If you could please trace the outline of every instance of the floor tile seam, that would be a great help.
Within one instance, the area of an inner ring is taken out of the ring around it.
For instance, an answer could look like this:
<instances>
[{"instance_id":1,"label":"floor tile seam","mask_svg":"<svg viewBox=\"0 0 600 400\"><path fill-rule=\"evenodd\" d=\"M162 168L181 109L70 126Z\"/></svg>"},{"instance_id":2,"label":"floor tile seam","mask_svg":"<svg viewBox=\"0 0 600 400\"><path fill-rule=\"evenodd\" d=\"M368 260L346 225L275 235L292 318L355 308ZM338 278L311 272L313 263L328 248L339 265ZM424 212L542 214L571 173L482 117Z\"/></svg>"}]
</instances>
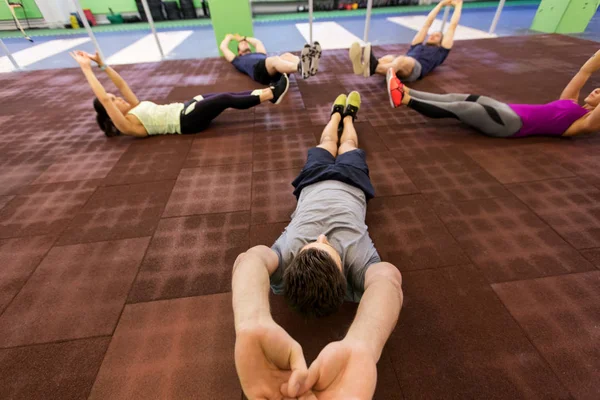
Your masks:
<instances>
[{"instance_id":1,"label":"floor tile seam","mask_svg":"<svg viewBox=\"0 0 600 400\"><path fill-rule=\"evenodd\" d=\"M105 182L101 182L98 187L101 188L112 188L120 186L129 186L147 184L151 184L165 182L176 182L178 178L173 178L175 179L167 179L149 180L145 180L126 183L108 184ZM103 181L107 178L105 177L105 178L99 180ZM110 171L108 175L107 173L107 177L110 173ZM111 171L112 173L112 168Z\"/></svg>"},{"instance_id":2,"label":"floor tile seam","mask_svg":"<svg viewBox=\"0 0 600 400\"><path fill-rule=\"evenodd\" d=\"M203 295L189 295L177 297L164 298L160 298L154 299L135 302L126 303L125 306L141 305L161 302L165 302L174 301L182 299L187 299L200 298L212 296L221 295L229 293L233 293L231 289L229 290L219 291L211 293L201 294Z\"/></svg>"},{"instance_id":3,"label":"floor tile seam","mask_svg":"<svg viewBox=\"0 0 600 400\"><path fill-rule=\"evenodd\" d=\"M517 196L515 195L516 200L530 211L534 215L545 225L552 231L567 245L575 251L582 257L587 260L581 253L579 249L569 242L569 240L554 228L547 220L547 219L537 213L522 200ZM507 190L511 190L507 188ZM511 193L515 193L511 191Z\"/></svg>"},{"instance_id":4,"label":"floor tile seam","mask_svg":"<svg viewBox=\"0 0 600 400\"><path fill-rule=\"evenodd\" d=\"M103 334L101 335L95 335L72 338L61 339L44 342L38 342L34 343L22 344L13 346L1 347L0 345L0 351L5 350L19 349L38 346L45 346L50 345L67 343L80 341L97 339L104 338L112 338L112 335Z\"/></svg>"},{"instance_id":5,"label":"floor tile seam","mask_svg":"<svg viewBox=\"0 0 600 400\"><path fill-rule=\"evenodd\" d=\"M494 294L499 301L501 305L510 317L514 322L521 332L524 338L528 341L532 348L537 353L539 357L546 366L550 372L554 375L556 382L558 382L565 392L569 394L571 400L575 400L576 398L564 381L561 379L561 375L560 371L556 371L540 349L536 346L533 340L524 328L510 311L507 306L504 302L500 297L494 288L490 284L490 288Z\"/></svg>"},{"instance_id":6,"label":"floor tile seam","mask_svg":"<svg viewBox=\"0 0 600 400\"><path fill-rule=\"evenodd\" d=\"M142 265L147 256L148 252L157 230L167 205L175 187L177 180L168 180L168 182L174 182L168 196L167 201L165 202L159 215L160 215L155 227L154 228L152 233L149 237L148 243L144 252L144 253L139 262L135 276L132 280L126 295L124 299L123 305L117 318L111 334L111 338L113 336L118 326L121 319L123 313L127 304L127 301L134 287L138 277L141 270ZM183 160L185 160L191 149L191 145L190 144Z\"/></svg>"},{"instance_id":7,"label":"floor tile seam","mask_svg":"<svg viewBox=\"0 0 600 400\"><path fill-rule=\"evenodd\" d=\"M26 285L42 263L46 258L49 253L54 247L56 243L61 235L56 235L52 243L47 250L40 259L40 260L24 282L17 292L0 312L0 321L3 314L10 306L14 301ZM27 236L24 238L31 238L47 236L48 235L39 235L35 236Z\"/></svg>"}]
</instances>

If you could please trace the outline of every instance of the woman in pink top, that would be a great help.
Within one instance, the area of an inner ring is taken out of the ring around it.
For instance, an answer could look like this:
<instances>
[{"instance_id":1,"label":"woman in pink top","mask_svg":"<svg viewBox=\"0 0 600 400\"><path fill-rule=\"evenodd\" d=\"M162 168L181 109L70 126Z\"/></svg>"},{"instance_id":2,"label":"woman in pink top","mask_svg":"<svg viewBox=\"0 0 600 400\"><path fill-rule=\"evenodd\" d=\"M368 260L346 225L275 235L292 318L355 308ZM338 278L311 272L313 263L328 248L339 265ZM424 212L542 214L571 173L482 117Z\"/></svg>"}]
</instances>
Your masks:
<instances>
[{"instance_id":1,"label":"woman in pink top","mask_svg":"<svg viewBox=\"0 0 600 400\"><path fill-rule=\"evenodd\" d=\"M509 138L539 135L554 136L573 136L592 133L600 130L600 88L596 89L584 100L583 106L578 104L581 90L592 74L600 69L600 51L597 51L583 66L562 92L560 99L547 104L540 105L506 104L488 97L462 94L447 94L441 95L417 91L404 86L396 76L393 70L388 71L387 78L388 94L393 108L405 105L430 118L455 118L489 136Z\"/></svg>"}]
</instances>

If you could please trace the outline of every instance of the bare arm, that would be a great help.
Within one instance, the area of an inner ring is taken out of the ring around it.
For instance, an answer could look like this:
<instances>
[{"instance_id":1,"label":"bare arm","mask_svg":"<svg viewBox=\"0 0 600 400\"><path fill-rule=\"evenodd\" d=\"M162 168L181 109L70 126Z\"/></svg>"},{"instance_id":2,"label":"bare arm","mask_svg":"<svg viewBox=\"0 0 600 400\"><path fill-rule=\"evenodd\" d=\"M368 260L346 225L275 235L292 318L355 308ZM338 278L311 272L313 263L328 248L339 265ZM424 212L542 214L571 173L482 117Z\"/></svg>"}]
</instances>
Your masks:
<instances>
[{"instance_id":1,"label":"bare arm","mask_svg":"<svg viewBox=\"0 0 600 400\"><path fill-rule=\"evenodd\" d=\"M378 361L385 344L397 322L402 305L403 299L401 274L396 267L391 264L383 262L371 266L366 272L365 283L365 291L362 298L355 318L345 338L365 344L370 349L375 360Z\"/></svg>"},{"instance_id":2,"label":"bare arm","mask_svg":"<svg viewBox=\"0 0 600 400\"><path fill-rule=\"evenodd\" d=\"M235 362L238 375L243 391L249 399L281 398L281 388L284 383L293 388L290 396L295 398L298 390L309 374L301 346L282 328L272 320L269 307L269 276L278 268L278 257L272 250L264 246L256 246L238 256L234 265L232 283L234 320L236 333Z\"/></svg>"},{"instance_id":3,"label":"bare arm","mask_svg":"<svg viewBox=\"0 0 600 400\"><path fill-rule=\"evenodd\" d=\"M220 49L224 55L225 59L229 62L231 62L235 59L236 55L229 49L229 45L233 37L231 34L227 34L221 43L220 45Z\"/></svg>"},{"instance_id":4,"label":"bare arm","mask_svg":"<svg viewBox=\"0 0 600 400\"><path fill-rule=\"evenodd\" d=\"M441 44L443 48L450 49L453 47L455 33L461 17L463 2L462 0L456 0L452 2L455 7L451 21L447 30L444 34L444 36Z\"/></svg>"},{"instance_id":5,"label":"bare arm","mask_svg":"<svg viewBox=\"0 0 600 400\"><path fill-rule=\"evenodd\" d=\"M232 288L233 296L233 306L236 330L241 329L248 324L252 324L257 321L271 318L269 304L269 290L270 286L269 277L278 268L278 257L272 250L265 246L256 246L239 255L234 265L233 272Z\"/></svg>"},{"instance_id":6,"label":"bare arm","mask_svg":"<svg viewBox=\"0 0 600 400\"><path fill-rule=\"evenodd\" d=\"M91 68L82 66L82 70L87 80L95 95L104 107L110 118L117 129L122 133L137 136L146 136L147 133L143 126L134 124L127 120L123 114L114 104L109 97L106 91L95 75Z\"/></svg>"},{"instance_id":7,"label":"bare arm","mask_svg":"<svg viewBox=\"0 0 600 400\"><path fill-rule=\"evenodd\" d=\"M436 18L442 8L447 5L450 4L450 0L442 0L429 14L423 26L419 32L415 36L411 44L414 45L420 44L424 42L427 36L429 30Z\"/></svg>"},{"instance_id":8,"label":"bare arm","mask_svg":"<svg viewBox=\"0 0 600 400\"><path fill-rule=\"evenodd\" d=\"M257 53L261 53L266 54L267 52L265 47L263 43L258 39L250 37L248 37L247 36L246 41L255 47Z\"/></svg>"},{"instance_id":9,"label":"bare arm","mask_svg":"<svg viewBox=\"0 0 600 400\"><path fill-rule=\"evenodd\" d=\"M575 101L579 101L580 91L592 75L600 69L600 51L598 51L582 66L580 70L572 79L562 92L560 99L571 99Z\"/></svg>"}]
</instances>

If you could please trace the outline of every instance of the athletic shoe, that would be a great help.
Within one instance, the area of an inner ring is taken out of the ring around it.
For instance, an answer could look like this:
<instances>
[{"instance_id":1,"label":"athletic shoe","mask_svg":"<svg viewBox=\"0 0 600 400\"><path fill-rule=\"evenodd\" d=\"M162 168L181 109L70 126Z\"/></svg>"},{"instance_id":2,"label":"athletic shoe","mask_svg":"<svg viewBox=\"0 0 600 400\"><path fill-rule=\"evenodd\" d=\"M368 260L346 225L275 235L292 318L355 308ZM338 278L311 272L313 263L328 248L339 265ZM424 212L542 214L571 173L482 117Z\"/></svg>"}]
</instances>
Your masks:
<instances>
[{"instance_id":1,"label":"athletic shoe","mask_svg":"<svg viewBox=\"0 0 600 400\"><path fill-rule=\"evenodd\" d=\"M288 75L284 73L280 79L275 85L270 87L273 93L274 98L269 101L277 105L281 103L287 92L289 88L289 80Z\"/></svg>"},{"instance_id":2,"label":"athletic shoe","mask_svg":"<svg viewBox=\"0 0 600 400\"><path fill-rule=\"evenodd\" d=\"M338 112L343 119L344 113L344 112L347 102L347 96L344 94L340 94L336 99L333 104L332 107L331 115Z\"/></svg>"},{"instance_id":3,"label":"athletic shoe","mask_svg":"<svg viewBox=\"0 0 600 400\"><path fill-rule=\"evenodd\" d=\"M364 50L363 58L364 62L363 75L366 79L367 78L371 76L371 43L367 43Z\"/></svg>"},{"instance_id":4,"label":"athletic shoe","mask_svg":"<svg viewBox=\"0 0 600 400\"><path fill-rule=\"evenodd\" d=\"M305 44L301 52L301 71L303 79L306 79L310 77L311 57L311 47L309 44Z\"/></svg>"},{"instance_id":5,"label":"athletic shoe","mask_svg":"<svg viewBox=\"0 0 600 400\"><path fill-rule=\"evenodd\" d=\"M393 69L394 68L389 68L386 75L387 87L389 97L392 108L396 108L402 106L402 101L404 94L403 89L404 85L402 83L397 77Z\"/></svg>"},{"instance_id":6,"label":"athletic shoe","mask_svg":"<svg viewBox=\"0 0 600 400\"><path fill-rule=\"evenodd\" d=\"M354 91L348 95L344 112L344 117L348 116L352 116L353 121L357 118L357 114L360 108L361 102L361 97L359 93Z\"/></svg>"},{"instance_id":7,"label":"athletic shoe","mask_svg":"<svg viewBox=\"0 0 600 400\"><path fill-rule=\"evenodd\" d=\"M312 47L311 50L311 58L310 75L313 76L318 72L319 68L319 62L322 54L322 50L321 46L318 42L314 42Z\"/></svg>"},{"instance_id":8,"label":"athletic shoe","mask_svg":"<svg viewBox=\"0 0 600 400\"><path fill-rule=\"evenodd\" d=\"M359 42L354 42L351 46L349 52L349 56L352 63L354 74L359 75L363 74L364 70L364 67L361 61L361 48Z\"/></svg>"}]
</instances>

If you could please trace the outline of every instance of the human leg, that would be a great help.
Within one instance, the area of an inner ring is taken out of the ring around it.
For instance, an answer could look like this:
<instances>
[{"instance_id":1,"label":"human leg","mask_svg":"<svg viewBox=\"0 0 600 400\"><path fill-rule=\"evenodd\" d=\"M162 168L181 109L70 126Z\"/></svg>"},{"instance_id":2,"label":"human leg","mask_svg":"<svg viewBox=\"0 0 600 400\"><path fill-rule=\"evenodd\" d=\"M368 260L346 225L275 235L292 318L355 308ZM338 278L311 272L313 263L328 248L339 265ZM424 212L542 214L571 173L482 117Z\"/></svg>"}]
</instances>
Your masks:
<instances>
[{"instance_id":1,"label":"human leg","mask_svg":"<svg viewBox=\"0 0 600 400\"><path fill-rule=\"evenodd\" d=\"M343 129L338 152L339 155L357 149L359 145L356 131L353 123L360 108L361 100L359 92L354 91L349 94L345 109L343 121Z\"/></svg>"},{"instance_id":2,"label":"human leg","mask_svg":"<svg viewBox=\"0 0 600 400\"><path fill-rule=\"evenodd\" d=\"M265 59L265 65L269 75L272 76L276 75L278 73L284 74L289 74L293 73L298 72L299 62L292 62L288 60L284 59L279 56L272 56Z\"/></svg>"}]
</instances>

